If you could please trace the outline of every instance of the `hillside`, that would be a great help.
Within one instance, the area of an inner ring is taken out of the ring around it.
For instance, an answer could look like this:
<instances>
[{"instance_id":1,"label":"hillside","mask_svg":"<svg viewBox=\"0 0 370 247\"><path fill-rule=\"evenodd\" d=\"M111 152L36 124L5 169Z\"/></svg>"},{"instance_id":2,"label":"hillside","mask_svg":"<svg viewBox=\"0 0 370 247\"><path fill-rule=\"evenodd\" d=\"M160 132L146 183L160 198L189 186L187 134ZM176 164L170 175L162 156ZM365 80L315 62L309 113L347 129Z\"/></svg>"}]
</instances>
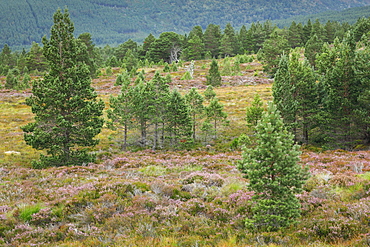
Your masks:
<instances>
[{"instance_id":1,"label":"hillside","mask_svg":"<svg viewBox=\"0 0 370 247\"><path fill-rule=\"evenodd\" d=\"M326 23L328 21L334 22L354 24L359 18L366 17L370 17L370 6L365 6L363 7L356 7L338 11L328 11L316 14L304 15L299 15L291 17L286 19L273 21L274 24L281 28L285 27L289 27L294 20L297 23L306 23L310 19L311 21L318 20L322 23Z\"/></svg>"},{"instance_id":2,"label":"hillside","mask_svg":"<svg viewBox=\"0 0 370 247\"><path fill-rule=\"evenodd\" d=\"M204 28L211 23L223 26L229 23L236 27L249 23L266 20L277 20L299 15L306 15L328 11L337 11L350 8L370 5L370 0L310 1L284 1L270 0L258 1L254 0L222 1L213 0L199 1L162 0L158 1L149 0L127 1L111 0L107 1L99 0L64 0L60 1L54 0L47 1L27 0L15 0L13 1L0 1L0 7L2 14L0 18L0 29L2 33L0 40L0 48L6 43L15 49L30 45L32 41L40 42L42 36L47 35L52 22L52 15L58 7L61 8L68 7L72 18L76 25L76 35L85 32L92 33L95 44L100 45L108 44L113 45L120 44L130 38L137 41L142 40L150 33L157 35L166 31L171 31L182 33L190 31L192 27L199 25Z\"/></svg>"}]
</instances>

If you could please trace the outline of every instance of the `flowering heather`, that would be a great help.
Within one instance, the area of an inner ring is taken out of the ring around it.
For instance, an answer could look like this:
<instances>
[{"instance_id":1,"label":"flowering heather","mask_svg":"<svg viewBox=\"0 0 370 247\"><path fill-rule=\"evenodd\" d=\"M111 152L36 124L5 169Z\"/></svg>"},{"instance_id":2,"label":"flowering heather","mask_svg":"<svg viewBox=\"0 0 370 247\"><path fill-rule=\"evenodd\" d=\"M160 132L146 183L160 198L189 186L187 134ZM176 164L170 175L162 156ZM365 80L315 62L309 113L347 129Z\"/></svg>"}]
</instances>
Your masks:
<instances>
[{"instance_id":1,"label":"flowering heather","mask_svg":"<svg viewBox=\"0 0 370 247\"><path fill-rule=\"evenodd\" d=\"M125 243L126 239L159 239L165 237L175 238L177 242L200 243L207 244L207 240L220 243L231 235L238 236L240 246L247 245L253 239L244 226L244 220L251 212L251 199L254 193L246 190L246 181L236 167L236 163L242 158L238 152L220 153L210 153L203 151L162 152L146 150L138 152L126 152L112 157L100 163L82 167L62 167L40 170L18 167L1 169L0 219L3 226L0 230L1 243L6 246L48 244L57 245L78 242L87 245L93 245ZM298 195L302 206L302 217L295 229L287 232L292 242L318 241L330 243L348 242L361 243L368 241L364 232L369 230L370 190L370 180L368 175L370 155L368 152L345 152L341 150L321 153L303 152L301 161L302 165L308 165L312 174L302 194ZM25 221L19 216L21 203L25 205L41 205L40 209L31 215L29 220ZM353 165L362 163L361 171Z\"/></svg>"},{"instance_id":2,"label":"flowering heather","mask_svg":"<svg viewBox=\"0 0 370 247\"><path fill-rule=\"evenodd\" d=\"M349 152L341 150L328 151L320 153L302 151L301 164L309 167L311 176L304 187L305 191L297 196L302 204L302 215L297 225L283 232L255 234L248 232L245 227L245 218L251 215L253 191L247 191L247 181L239 171L236 164L241 160L241 153L237 151L219 151L212 145L191 151L158 151L146 150L134 152L123 152L117 149L110 135L115 136L111 130L104 129L100 137L100 143L95 150L100 160L96 163L84 166L56 167L40 170L30 169L30 160L38 158L39 152L25 146L19 126L24 125L31 120L32 115L24 103L24 94L13 92L2 92L0 127L1 141L7 145L0 145L0 246L255 246L263 244L273 246L367 246L370 242L370 151ZM223 87L215 89L230 116L230 136L235 137L245 132L245 109L257 91L266 100L271 98L271 83L247 86ZM107 102L109 95L118 93L120 88L112 86L115 80L111 76L93 81L101 97ZM173 85L183 83L183 88L194 86L205 89L200 81L177 81ZM224 146L222 150L228 150L229 146ZM33 209L24 213L29 208Z\"/></svg>"}]
</instances>

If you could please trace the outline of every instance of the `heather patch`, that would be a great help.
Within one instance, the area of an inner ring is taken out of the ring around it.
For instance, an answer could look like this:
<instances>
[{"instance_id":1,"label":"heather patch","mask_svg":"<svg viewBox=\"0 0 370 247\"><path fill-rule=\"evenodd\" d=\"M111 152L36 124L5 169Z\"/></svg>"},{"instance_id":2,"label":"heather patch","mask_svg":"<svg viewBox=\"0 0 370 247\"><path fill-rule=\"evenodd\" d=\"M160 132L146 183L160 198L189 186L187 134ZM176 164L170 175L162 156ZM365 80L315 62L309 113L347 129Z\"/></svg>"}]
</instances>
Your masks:
<instances>
[{"instance_id":1,"label":"heather patch","mask_svg":"<svg viewBox=\"0 0 370 247\"><path fill-rule=\"evenodd\" d=\"M255 246L259 245L282 246L366 246L369 242L370 155L369 151L350 152L339 150L320 152L304 151L301 157L301 164L309 167L311 175L304 188L304 192L297 196L301 203L302 216L298 224L283 232L252 234L245 227L245 219L251 215L253 192L246 189L248 182L239 171L236 164L241 160L240 151L230 151L232 141L241 134L251 135L245 124L245 108L251 104L256 92L264 101L271 100L271 83L258 71L258 79L251 76L261 65L257 63L242 63L241 67L243 75L222 77L223 86L214 89L229 115L230 124L221 131L222 139L201 144L192 150L153 151L132 148L124 152L121 148L121 134L105 128L99 136L100 143L93 151L98 155L98 162L84 166L54 167L41 170L30 169L30 160L37 158L40 153L25 145L19 126L25 125L31 120L32 114L24 102L29 93L23 94L13 91L1 91L0 139L3 144L0 148L0 246L7 246L213 246ZM202 94L205 89L205 76L209 61L195 61L194 75L197 79L180 81L189 63L178 65L178 71L162 72L162 76L170 73L173 79L169 86L178 88L184 94L188 88L197 87ZM117 95L121 87L113 85L119 72L116 68L112 68L113 75L94 79L94 85L103 101L108 102L109 95ZM149 80L157 69L163 71L163 66L145 69Z\"/></svg>"}]
</instances>

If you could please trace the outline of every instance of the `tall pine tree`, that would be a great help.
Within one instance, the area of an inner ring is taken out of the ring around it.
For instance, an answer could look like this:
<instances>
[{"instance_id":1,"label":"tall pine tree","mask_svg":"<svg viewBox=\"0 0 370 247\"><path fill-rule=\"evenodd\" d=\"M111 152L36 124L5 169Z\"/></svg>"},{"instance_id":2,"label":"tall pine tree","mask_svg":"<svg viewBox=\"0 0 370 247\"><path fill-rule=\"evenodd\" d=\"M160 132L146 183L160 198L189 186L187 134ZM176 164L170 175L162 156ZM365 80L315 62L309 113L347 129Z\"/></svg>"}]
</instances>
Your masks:
<instances>
[{"instance_id":1,"label":"tall pine tree","mask_svg":"<svg viewBox=\"0 0 370 247\"><path fill-rule=\"evenodd\" d=\"M218 65L216 60L212 60L212 62L210 66L209 73L210 74L206 77L207 79L207 85L210 85L214 87L221 86L221 83L222 79L220 74Z\"/></svg>"},{"instance_id":2,"label":"tall pine tree","mask_svg":"<svg viewBox=\"0 0 370 247\"><path fill-rule=\"evenodd\" d=\"M254 203L252 209L253 214L251 218L246 219L246 227L255 231L275 231L281 228L287 227L294 223L300 215L300 203L294 194L301 193L303 185L308 176L308 172L299 165L299 146L294 144L293 137L286 129L275 105L270 102L267 111L263 115L261 120L256 127L257 146L244 150L242 162L239 165L239 169L245 174L245 178L249 180L248 188L255 193L252 199Z\"/></svg>"},{"instance_id":3,"label":"tall pine tree","mask_svg":"<svg viewBox=\"0 0 370 247\"><path fill-rule=\"evenodd\" d=\"M103 102L97 100L97 95L91 85L90 72L85 62L80 60L78 55L85 52L86 46L81 46L77 40L73 37L74 26L69 17L68 9L63 12L59 8L54 15L54 24L51 29L51 35L49 41L45 36L42 41L44 46L43 52L50 66L50 71L45 76L43 80L38 80L34 82L32 91L33 95L26 100L27 105L31 106L32 111L35 115L35 121L30 123L23 127L25 142L34 148L47 151L47 156L41 155L40 161L33 163L34 167L39 168L51 166L81 165L84 163L92 162L94 158L84 147L94 146L99 142L93 138L101 131L103 123L102 113L104 106Z\"/></svg>"},{"instance_id":4,"label":"tall pine tree","mask_svg":"<svg viewBox=\"0 0 370 247\"><path fill-rule=\"evenodd\" d=\"M192 126L193 138L195 142L196 140L196 136L197 124L199 119L202 115L204 111L204 107L203 105L204 99L202 95L200 94L196 88L191 88L190 90L185 96L186 101L189 106L189 110L192 120Z\"/></svg>"},{"instance_id":5,"label":"tall pine tree","mask_svg":"<svg viewBox=\"0 0 370 247\"><path fill-rule=\"evenodd\" d=\"M300 61L300 53L294 50L290 56L283 56L280 62L280 67L276 74L273 90L274 102L281 113L288 128L294 132L295 140L307 143L309 142L309 130L313 128L314 124L314 119L318 109L319 109L317 88L316 83L316 76L311 66L307 60Z\"/></svg>"},{"instance_id":6,"label":"tall pine tree","mask_svg":"<svg viewBox=\"0 0 370 247\"><path fill-rule=\"evenodd\" d=\"M331 129L331 135L337 148L352 148L354 140L358 138L359 130L356 125L357 118L356 113L358 109L358 99L361 93L366 90L356 74L355 70L357 66L356 51L356 44L352 33L349 32L341 43L338 38L334 42L333 47L323 46L323 52L318 56L317 65L319 71L322 76L321 81L324 86L325 93L324 104L325 110L330 115L327 127Z\"/></svg>"}]
</instances>

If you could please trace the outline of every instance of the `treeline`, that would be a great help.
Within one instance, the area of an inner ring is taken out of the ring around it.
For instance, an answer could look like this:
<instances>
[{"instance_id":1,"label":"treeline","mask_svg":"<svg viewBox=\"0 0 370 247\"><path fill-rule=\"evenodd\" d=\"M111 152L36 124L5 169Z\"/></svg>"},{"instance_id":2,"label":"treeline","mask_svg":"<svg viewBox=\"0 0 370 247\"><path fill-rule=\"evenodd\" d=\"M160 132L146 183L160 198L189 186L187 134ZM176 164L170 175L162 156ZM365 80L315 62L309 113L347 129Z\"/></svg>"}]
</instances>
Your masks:
<instances>
[{"instance_id":1,"label":"treeline","mask_svg":"<svg viewBox=\"0 0 370 247\"><path fill-rule=\"evenodd\" d=\"M351 7L367 6L368 2L364 0L336 1L332 0L323 2L317 1L286 1L282 2L277 0L251 1L244 0L232 1L217 1L213 0L203 1L181 1L177 0L151 1L127 1L113 0L109 1L97 0L65 0L61 1L53 0L48 1L28 0L0 1L1 14L0 19L0 28L2 32L0 39L1 48L6 43L18 51L20 47L30 46L32 42L37 42L43 36L49 33L49 28L52 23L51 15L58 7L63 9L66 5L70 10L71 16L76 22L76 35L86 32L91 33L94 38L94 43L101 45L109 44L115 46L125 40L132 39L140 42L150 33L157 36L166 31L171 31L183 34L189 32L193 26L200 25L204 30L208 24L212 23L224 27L228 22L239 28L244 24L249 24L262 20L272 20L285 19L293 16L319 13L330 10L341 10Z\"/></svg>"},{"instance_id":2,"label":"treeline","mask_svg":"<svg viewBox=\"0 0 370 247\"><path fill-rule=\"evenodd\" d=\"M279 29L269 21L262 23L253 23L248 29L243 25L238 32L230 23L222 30L219 25L209 24L205 30L200 26L196 26L187 34L183 35L172 32L165 32L160 34L158 38L151 34L147 36L141 45L130 39L116 47L105 46L104 48L96 47L92 40L92 35L88 33L81 34L78 38L87 46L91 60L91 67L94 67L93 72L95 72L97 67L109 67L128 66L130 69L137 66L138 62L147 60L156 63L162 61L170 63L180 60L194 60L234 56L238 54L250 54L258 52L262 47L263 43L276 31L281 36L288 40L289 47L293 48L299 46L304 46L311 37L316 34L318 38L325 42L332 43L336 37L343 38L344 34L351 26L348 24L343 24L329 21L324 24L318 21L312 22L310 20L305 24L292 22L289 28L283 29ZM0 54L0 75L7 75L10 70L15 68L19 70L21 74L26 72L37 73L47 70L47 64L42 54L42 47L37 43L33 41L30 51L12 52L11 48L6 44L3 48Z\"/></svg>"}]
</instances>

